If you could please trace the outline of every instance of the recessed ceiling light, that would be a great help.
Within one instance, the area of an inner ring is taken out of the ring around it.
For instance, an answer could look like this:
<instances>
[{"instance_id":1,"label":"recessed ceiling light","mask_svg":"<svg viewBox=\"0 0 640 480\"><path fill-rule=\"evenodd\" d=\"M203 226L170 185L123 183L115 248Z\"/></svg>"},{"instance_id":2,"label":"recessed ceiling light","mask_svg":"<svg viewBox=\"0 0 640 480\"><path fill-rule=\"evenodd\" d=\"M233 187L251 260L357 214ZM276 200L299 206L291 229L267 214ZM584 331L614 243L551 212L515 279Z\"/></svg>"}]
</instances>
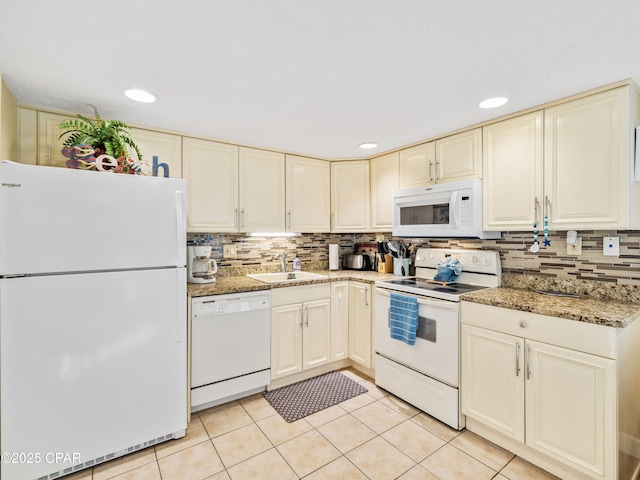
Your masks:
<instances>
[{"instance_id":1,"label":"recessed ceiling light","mask_svg":"<svg viewBox=\"0 0 640 480\"><path fill-rule=\"evenodd\" d=\"M378 144L374 142L367 142L359 145L360 148L365 149L370 149L378 147Z\"/></svg>"},{"instance_id":2,"label":"recessed ceiling light","mask_svg":"<svg viewBox=\"0 0 640 480\"><path fill-rule=\"evenodd\" d=\"M152 103L156 101L156 96L144 90L138 89L129 89L125 91L125 95L132 100L144 103Z\"/></svg>"},{"instance_id":3,"label":"recessed ceiling light","mask_svg":"<svg viewBox=\"0 0 640 480\"><path fill-rule=\"evenodd\" d=\"M504 97L494 97L496 98L492 98L484 100L485 101L480 102L479 107L482 108L495 108L503 105L507 103L508 99Z\"/></svg>"}]
</instances>

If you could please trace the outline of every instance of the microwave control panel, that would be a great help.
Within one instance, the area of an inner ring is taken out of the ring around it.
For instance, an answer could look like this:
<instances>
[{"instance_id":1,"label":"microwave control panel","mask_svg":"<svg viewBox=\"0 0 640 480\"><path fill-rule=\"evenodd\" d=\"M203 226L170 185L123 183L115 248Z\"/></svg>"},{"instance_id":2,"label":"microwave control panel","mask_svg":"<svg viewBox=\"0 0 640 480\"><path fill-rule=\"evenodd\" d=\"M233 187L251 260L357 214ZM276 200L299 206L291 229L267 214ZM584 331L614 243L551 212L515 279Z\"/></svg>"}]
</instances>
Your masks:
<instances>
[{"instance_id":1,"label":"microwave control panel","mask_svg":"<svg viewBox=\"0 0 640 480\"><path fill-rule=\"evenodd\" d=\"M460 199L460 222L461 226L470 226L471 224L472 211L471 200L471 196L467 193L462 193Z\"/></svg>"}]
</instances>

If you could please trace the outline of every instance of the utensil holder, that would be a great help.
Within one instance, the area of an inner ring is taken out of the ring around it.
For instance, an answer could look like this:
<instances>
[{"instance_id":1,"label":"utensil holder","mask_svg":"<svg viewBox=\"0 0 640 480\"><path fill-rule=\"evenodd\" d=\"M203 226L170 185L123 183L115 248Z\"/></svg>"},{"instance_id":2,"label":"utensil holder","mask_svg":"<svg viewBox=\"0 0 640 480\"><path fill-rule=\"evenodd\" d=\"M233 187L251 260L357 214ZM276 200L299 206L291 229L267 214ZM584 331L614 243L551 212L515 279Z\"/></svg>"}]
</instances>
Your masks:
<instances>
[{"instance_id":1,"label":"utensil holder","mask_svg":"<svg viewBox=\"0 0 640 480\"><path fill-rule=\"evenodd\" d=\"M404 276L409 276L409 258L393 258L393 271L394 275L398 275L403 276L402 267L404 267Z\"/></svg>"},{"instance_id":2,"label":"utensil holder","mask_svg":"<svg viewBox=\"0 0 640 480\"><path fill-rule=\"evenodd\" d=\"M394 267L393 259L390 254L385 254L384 257L385 261L383 262L381 261L382 255L378 254L378 273L393 273Z\"/></svg>"}]
</instances>

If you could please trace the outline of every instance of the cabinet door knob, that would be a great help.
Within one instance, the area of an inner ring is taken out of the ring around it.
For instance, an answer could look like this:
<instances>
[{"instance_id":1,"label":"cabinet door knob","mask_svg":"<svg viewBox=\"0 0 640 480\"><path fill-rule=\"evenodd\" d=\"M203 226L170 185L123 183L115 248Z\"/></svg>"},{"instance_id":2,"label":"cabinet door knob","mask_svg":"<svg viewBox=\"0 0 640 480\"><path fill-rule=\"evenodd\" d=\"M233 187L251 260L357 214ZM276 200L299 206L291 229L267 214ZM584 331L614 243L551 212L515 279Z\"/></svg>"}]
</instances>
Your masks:
<instances>
[{"instance_id":1,"label":"cabinet door knob","mask_svg":"<svg viewBox=\"0 0 640 480\"><path fill-rule=\"evenodd\" d=\"M520 327L522 328L526 328L527 325L526 324L524 321L521 321L519 324Z\"/></svg>"}]
</instances>

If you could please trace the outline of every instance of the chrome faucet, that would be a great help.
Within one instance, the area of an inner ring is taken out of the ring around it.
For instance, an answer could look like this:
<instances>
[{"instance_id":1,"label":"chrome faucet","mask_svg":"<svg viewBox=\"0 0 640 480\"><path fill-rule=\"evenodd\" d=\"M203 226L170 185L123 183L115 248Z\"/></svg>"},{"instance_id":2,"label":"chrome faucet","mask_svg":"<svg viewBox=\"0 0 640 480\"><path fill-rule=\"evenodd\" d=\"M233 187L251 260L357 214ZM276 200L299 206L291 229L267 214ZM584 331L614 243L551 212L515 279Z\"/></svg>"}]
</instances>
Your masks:
<instances>
[{"instance_id":1,"label":"chrome faucet","mask_svg":"<svg viewBox=\"0 0 640 480\"><path fill-rule=\"evenodd\" d=\"M281 253L274 256L274 259L280 260L281 264L281 270L282 272L286 272L286 247Z\"/></svg>"}]
</instances>

